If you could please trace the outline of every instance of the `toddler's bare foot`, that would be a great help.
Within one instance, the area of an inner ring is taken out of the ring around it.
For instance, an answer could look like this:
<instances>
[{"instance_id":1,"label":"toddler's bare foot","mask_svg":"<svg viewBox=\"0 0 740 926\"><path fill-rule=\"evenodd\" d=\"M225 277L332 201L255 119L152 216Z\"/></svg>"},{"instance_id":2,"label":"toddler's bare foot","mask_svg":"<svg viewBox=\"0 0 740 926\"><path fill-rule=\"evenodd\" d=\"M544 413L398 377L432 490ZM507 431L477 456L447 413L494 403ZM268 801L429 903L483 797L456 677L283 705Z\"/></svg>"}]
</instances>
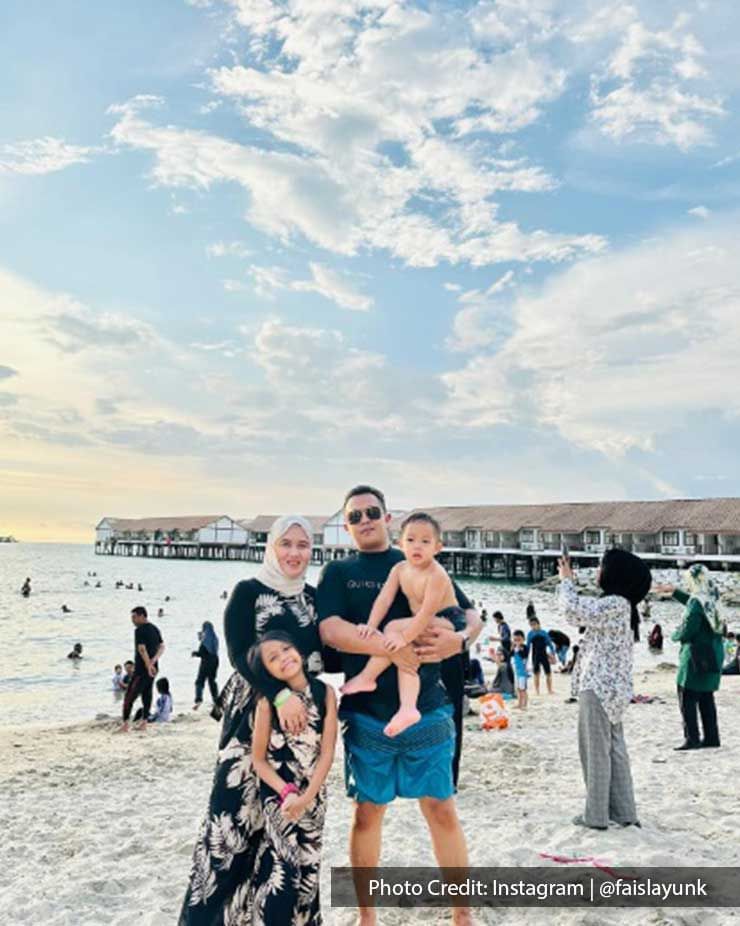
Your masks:
<instances>
[{"instance_id":1,"label":"toddler's bare foot","mask_svg":"<svg viewBox=\"0 0 740 926\"><path fill-rule=\"evenodd\" d=\"M126 733L129 731L129 725L126 721L122 725L117 728L114 732L115 734Z\"/></svg>"},{"instance_id":2,"label":"toddler's bare foot","mask_svg":"<svg viewBox=\"0 0 740 926\"><path fill-rule=\"evenodd\" d=\"M409 727L415 724L421 719L421 715L419 711L415 709L407 709L401 708L391 719L384 729L384 734L390 737L397 736Z\"/></svg>"},{"instance_id":3,"label":"toddler's bare foot","mask_svg":"<svg viewBox=\"0 0 740 926\"><path fill-rule=\"evenodd\" d=\"M363 692L370 692L376 690L377 684L375 680L365 678L361 675L358 675L346 682L340 689L340 693L347 695L355 694Z\"/></svg>"}]
</instances>

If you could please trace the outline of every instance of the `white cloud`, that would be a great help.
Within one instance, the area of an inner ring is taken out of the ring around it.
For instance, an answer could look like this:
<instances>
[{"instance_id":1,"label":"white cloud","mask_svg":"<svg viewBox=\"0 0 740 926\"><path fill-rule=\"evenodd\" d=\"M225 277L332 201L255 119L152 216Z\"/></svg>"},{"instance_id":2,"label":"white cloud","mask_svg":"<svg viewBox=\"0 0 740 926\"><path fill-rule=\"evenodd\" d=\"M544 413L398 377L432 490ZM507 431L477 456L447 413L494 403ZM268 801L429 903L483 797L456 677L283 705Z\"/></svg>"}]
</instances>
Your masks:
<instances>
[{"instance_id":1,"label":"white cloud","mask_svg":"<svg viewBox=\"0 0 740 926\"><path fill-rule=\"evenodd\" d=\"M93 155L98 149L92 147L72 145L60 139L49 136L0 146L0 174L16 174L30 176L47 174L60 171L74 165L88 163Z\"/></svg>"},{"instance_id":2,"label":"white cloud","mask_svg":"<svg viewBox=\"0 0 740 926\"><path fill-rule=\"evenodd\" d=\"M449 391L448 415L460 426L485 427L504 420L553 429L575 445L618 456L633 448L652 451L659 435L689 425L692 418L714 408L723 414L740 414L740 399L735 388L738 344L740 340L740 269L735 258L739 237L732 223L705 223L700 227L603 257L585 260L547 280L539 290L517 291L509 307L515 330L495 352L477 351L465 366L442 377Z\"/></svg>"},{"instance_id":3,"label":"white cloud","mask_svg":"<svg viewBox=\"0 0 740 926\"><path fill-rule=\"evenodd\" d=\"M143 118L142 108L160 101L145 96L113 108L119 118L111 134L117 143L151 151L156 159L153 175L157 183L206 189L216 182L236 182L248 192L247 219L257 228L284 241L299 235L330 252L351 256L363 249L382 249L413 267L430 267L444 261L482 266L503 261L560 261L603 248L601 236L520 228L511 217L502 215L496 199L501 192L544 194L554 189L558 182L540 165L500 155L501 139L491 140L487 133L514 132L538 120L544 106L563 92L566 71L552 63L545 48L537 46L551 27L547 4L529 3L525 12L508 3L489 8L433 10L342 0L319 6L299 0L290 7L268 0L231 0L235 21L250 41L250 66L221 67L210 74L214 92L236 103L247 123L272 139L270 145L241 145L206 133L155 125ZM507 41L492 42L490 17L495 14L506 18ZM537 47L529 48L521 36L530 37Z\"/></svg>"},{"instance_id":4,"label":"white cloud","mask_svg":"<svg viewBox=\"0 0 740 926\"><path fill-rule=\"evenodd\" d=\"M508 304L499 297L515 285L513 271L508 271L484 291L474 290L465 291L458 296L457 302L463 306L456 314L453 321L453 332L446 345L453 351L468 352L487 347L508 331Z\"/></svg>"},{"instance_id":5,"label":"white cloud","mask_svg":"<svg viewBox=\"0 0 740 926\"><path fill-rule=\"evenodd\" d=\"M707 207L701 205L692 208L688 210L688 214L696 217L702 219L706 219L710 216L711 212Z\"/></svg>"},{"instance_id":6,"label":"white cloud","mask_svg":"<svg viewBox=\"0 0 740 926\"><path fill-rule=\"evenodd\" d=\"M724 103L717 94L707 95L705 78L709 77L703 62L705 49L691 30L691 18L685 14L677 14L670 26L664 29L650 29L644 24L637 7L628 5L620 8L601 8L590 18L572 27L571 38L577 43L600 41L618 36L618 42L601 66L592 75L591 100L594 120L604 134L613 139L676 145L681 151L712 142L710 121L725 115ZM670 9L665 9L665 17L670 16Z\"/></svg>"},{"instance_id":7,"label":"white cloud","mask_svg":"<svg viewBox=\"0 0 740 926\"><path fill-rule=\"evenodd\" d=\"M367 311L373 306L373 299L355 290L346 279L326 266L313 262L309 265L312 277L310 280L299 280L290 284L291 289L298 292L316 292L343 308L356 311Z\"/></svg>"},{"instance_id":8,"label":"white cloud","mask_svg":"<svg viewBox=\"0 0 740 926\"><path fill-rule=\"evenodd\" d=\"M218 241L208 245L206 252L208 256L217 258L221 257L232 256L242 259L246 259L253 256L254 252L242 242L237 240L229 242Z\"/></svg>"}]
</instances>

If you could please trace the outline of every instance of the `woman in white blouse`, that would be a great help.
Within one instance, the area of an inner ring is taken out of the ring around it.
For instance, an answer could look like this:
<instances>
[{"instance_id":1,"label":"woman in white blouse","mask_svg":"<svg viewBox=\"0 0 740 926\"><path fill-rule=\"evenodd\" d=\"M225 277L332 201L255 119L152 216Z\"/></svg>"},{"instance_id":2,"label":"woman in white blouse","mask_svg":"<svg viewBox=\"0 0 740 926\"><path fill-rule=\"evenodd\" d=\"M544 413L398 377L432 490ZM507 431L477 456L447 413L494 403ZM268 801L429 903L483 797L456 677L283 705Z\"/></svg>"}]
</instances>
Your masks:
<instances>
[{"instance_id":1,"label":"woman in white blouse","mask_svg":"<svg viewBox=\"0 0 740 926\"><path fill-rule=\"evenodd\" d=\"M574 819L575 824L596 829L607 829L610 820L622 825L640 825L637 817L629 759L623 734L622 717L632 698L633 643L638 638L639 616L636 605L647 595L651 585L651 571L639 557L625 551L615 549L605 552L597 577L597 583L603 592L601 598L580 598L574 583L570 560L564 556L559 562L560 585L559 595L562 612L568 624L585 627L579 655L580 671L578 696L579 702L579 751L587 794L585 812Z\"/></svg>"}]
</instances>

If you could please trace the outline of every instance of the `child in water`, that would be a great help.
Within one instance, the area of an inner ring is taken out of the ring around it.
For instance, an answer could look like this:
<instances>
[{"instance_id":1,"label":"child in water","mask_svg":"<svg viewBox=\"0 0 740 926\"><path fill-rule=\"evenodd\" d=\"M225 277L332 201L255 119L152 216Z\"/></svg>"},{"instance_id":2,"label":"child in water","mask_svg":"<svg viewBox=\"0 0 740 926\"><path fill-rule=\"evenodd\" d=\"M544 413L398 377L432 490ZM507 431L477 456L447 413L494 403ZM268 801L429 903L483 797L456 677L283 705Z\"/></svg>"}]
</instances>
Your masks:
<instances>
[{"instance_id":1,"label":"child in water","mask_svg":"<svg viewBox=\"0 0 740 926\"><path fill-rule=\"evenodd\" d=\"M257 679L270 676L281 681L299 697L307 711L307 723L302 733L292 734L281 730L275 709L269 699L261 697L256 706L252 744L252 766L260 781L260 800L265 821L265 834L254 862L249 896L245 909L252 910L255 921L270 926L320 922L319 883L320 858L326 806L326 779L333 761L337 730L337 704L333 689L317 678L307 678L301 655L290 636L281 631L269 631L249 650L249 665Z\"/></svg>"},{"instance_id":2,"label":"child in water","mask_svg":"<svg viewBox=\"0 0 740 926\"><path fill-rule=\"evenodd\" d=\"M419 512L411 515L402 523L400 545L406 559L394 566L375 601L366 625L358 625L358 633L363 639L379 631L380 625L391 607L398 592L402 592L408 600L413 617L390 621L383 634L387 651L392 653L411 643L424 633L435 616L451 618L460 612L452 583L446 571L434 558L442 548L440 524L427 513ZM396 736L420 720L421 716L416 704L420 688L420 681L417 673L399 672L398 677L400 708L384 728L386 736ZM376 690L378 676L391 665L391 660L382 656L373 656L368 661L362 671L341 688L343 695Z\"/></svg>"}]
</instances>

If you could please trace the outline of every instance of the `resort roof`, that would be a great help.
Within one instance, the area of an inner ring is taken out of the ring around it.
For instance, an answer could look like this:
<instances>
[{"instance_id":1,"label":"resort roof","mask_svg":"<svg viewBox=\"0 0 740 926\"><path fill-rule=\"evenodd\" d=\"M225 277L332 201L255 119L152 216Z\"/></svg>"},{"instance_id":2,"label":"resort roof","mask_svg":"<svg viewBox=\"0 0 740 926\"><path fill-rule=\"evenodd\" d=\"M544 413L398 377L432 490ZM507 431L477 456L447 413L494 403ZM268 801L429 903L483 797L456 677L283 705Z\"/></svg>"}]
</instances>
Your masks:
<instances>
[{"instance_id":1,"label":"resort roof","mask_svg":"<svg viewBox=\"0 0 740 926\"><path fill-rule=\"evenodd\" d=\"M238 521L241 525L250 531L257 533L268 533L274 523L281 515L260 515L250 520L249 519ZM315 515L301 515L312 525L313 533L320 533L330 516L326 515L317 516Z\"/></svg>"},{"instance_id":2,"label":"resort roof","mask_svg":"<svg viewBox=\"0 0 740 926\"><path fill-rule=\"evenodd\" d=\"M223 515L158 517L135 519L114 518L110 517L103 519L109 523L111 527L118 531L128 531L132 532L145 531L151 532L156 530L167 531L175 530L184 531L191 531L203 528L227 516Z\"/></svg>"},{"instance_id":3,"label":"resort roof","mask_svg":"<svg viewBox=\"0 0 740 926\"><path fill-rule=\"evenodd\" d=\"M433 507L421 509L438 518L444 531L462 531L468 528L515 533L523 528L532 527L551 532L580 533L589 528L606 528L615 532L656 533L662 529L683 528L695 531L728 532L740 532L740 498L720 498L630 502L625 501L536 505L496 505L449 507Z\"/></svg>"}]
</instances>

